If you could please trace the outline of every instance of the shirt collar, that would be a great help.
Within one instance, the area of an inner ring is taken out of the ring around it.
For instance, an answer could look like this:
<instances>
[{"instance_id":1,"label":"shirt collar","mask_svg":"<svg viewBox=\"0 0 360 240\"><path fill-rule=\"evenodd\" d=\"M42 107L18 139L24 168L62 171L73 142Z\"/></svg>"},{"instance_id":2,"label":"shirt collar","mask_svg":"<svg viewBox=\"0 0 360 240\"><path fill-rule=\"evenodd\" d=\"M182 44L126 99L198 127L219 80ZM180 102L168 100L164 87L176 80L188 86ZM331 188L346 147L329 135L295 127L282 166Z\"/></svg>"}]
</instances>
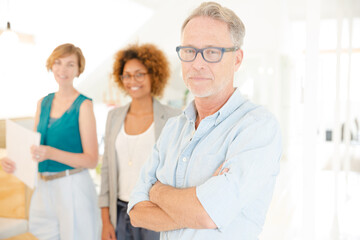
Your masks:
<instances>
[{"instance_id":1,"label":"shirt collar","mask_svg":"<svg viewBox=\"0 0 360 240\"><path fill-rule=\"evenodd\" d=\"M245 102L247 101L241 94L238 88L237 87L231 96L225 104L220 108L216 114L218 114L217 117L215 124L216 126L230 115L237 109Z\"/></svg>"},{"instance_id":2,"label":"shirt collar","mask_svg":"<svg viewBox=\"0 0 360 240\"><path fill-rule=\"evenodd\" d=\"M215 125L217 125L225 119L232 113L240 106L245 102L247 101L241 94L238 88L237 87L231 96L227 101L217 112L212 115L207 117L214 117L215 121ZM194 100L189 103L189 104L184 111L184 113L186 117L190 122L194 122L196 121L197 113Z\"/></svg>"},{"instance_id":3,"label":"shirt collar","mask_svg":"<svg viewBox=\"0 0 360 240\"><path fill-rule=\"evenodd\" d=\"M192 100L188 105L184 111L184 113L189 122L195 122L196 120L197 113L194 100Z\"/></svg>"}]
</instances>

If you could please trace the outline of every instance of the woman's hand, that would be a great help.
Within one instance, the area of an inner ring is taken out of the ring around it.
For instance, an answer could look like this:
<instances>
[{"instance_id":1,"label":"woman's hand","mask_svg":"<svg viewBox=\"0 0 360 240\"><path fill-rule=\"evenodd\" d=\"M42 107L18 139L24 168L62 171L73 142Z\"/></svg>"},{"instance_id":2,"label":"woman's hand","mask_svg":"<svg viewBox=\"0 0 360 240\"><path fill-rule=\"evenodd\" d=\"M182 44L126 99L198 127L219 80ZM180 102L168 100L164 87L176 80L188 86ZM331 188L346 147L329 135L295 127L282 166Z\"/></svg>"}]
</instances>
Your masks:
<instances>
[{"instance_id":1,"label":"woman's hand","mask_svg":"<svg viewBox=\"0 0 360 240\"><path fill-rule=\"evenodd\" d=\"M15 166L15 162L10 159L6 157L5 157L1 159L0 160L2 168L5 172L10 174L14 172L16 168Z\"/></svg>"},{"instance_id":2,"label":"woman's hand","mask_svg":"<svg viewBox=\"0 0 360 240\"><path fill-rule=\"evenodd\" d=\"M32 158L33 160L37 162L41 162L45 160L51 158L49 157L50 155L51 147L43 145L38 146L32 145L30 149L31 150Z\"/></svg>"},{"instance_id":3,"label":"woman's hand","mask_svg":"<svg viewBox=\"0 0 360 240\"><path fill-rule=\"evenodd\" d=\"M110 221L106 221L108 222L103 222L102 233L102 238L100 239L105 240L116 240L116 237L114 228Z\"/></svg>"}]
</instances>

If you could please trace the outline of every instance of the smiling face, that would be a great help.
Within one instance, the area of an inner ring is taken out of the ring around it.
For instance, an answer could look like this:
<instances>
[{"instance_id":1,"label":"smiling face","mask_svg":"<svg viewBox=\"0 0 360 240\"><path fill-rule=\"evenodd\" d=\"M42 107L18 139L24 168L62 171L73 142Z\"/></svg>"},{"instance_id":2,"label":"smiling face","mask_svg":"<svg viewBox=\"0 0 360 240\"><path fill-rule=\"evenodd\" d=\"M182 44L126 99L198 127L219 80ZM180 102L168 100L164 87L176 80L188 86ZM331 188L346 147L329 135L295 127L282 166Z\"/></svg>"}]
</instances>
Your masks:
<instances>
[{"instance_id":1,"label":"smiling face","mask_svg":"<svg viewBox=\"0 0 360 240\"><path fill-rule=\"evenodd\" d=\"M202 57L200 53L198 54L193 62L182 62L182 68L183 80L188 88L196 98L221 97L230 96L234 90L233 85L234 74L240 66L242 58L242 50L238 50L235 52L228 52L224 53L221 61L217 63L207 63ZM197 48L214 47L234 47L227 24L221 21L206 17L200 16L202 17L196 17L190 20L183 30L181 46L189 46Z\"/></svg>"},{"instance_id":2,"label":"smiling face","mask_svg":"<svg viewBox=\"0 0 360 240\"><path fill-rule=\"evenodd\" d=\"M78 59L76 55L72 54L67 56L56 59L54 61L51 69L54 75L55 79L58 83L60 85L72 85L73 83L74 78L79 76L79 72Z\"/></svg>"},{"instance_id":3,"label":"smiling face","mask_svg":"<svg viewBox=\"0 0 360 240\"><path fill-rule=\"evenodd\" d=\"M137 98L151 97L151 83L150 76L147 71L146 67L144 66L140 60L136 59L131 59L125 63L124 68L122 75L125 76L129 76L128 80L124 81L123 82L124 88L128 94L129 94L132 99ZM135 76L135 75L140 76L142 77L138 79L136 81ZM146 74L144 75L142 76L142 74Z\"/></svg>"}]
</instances>

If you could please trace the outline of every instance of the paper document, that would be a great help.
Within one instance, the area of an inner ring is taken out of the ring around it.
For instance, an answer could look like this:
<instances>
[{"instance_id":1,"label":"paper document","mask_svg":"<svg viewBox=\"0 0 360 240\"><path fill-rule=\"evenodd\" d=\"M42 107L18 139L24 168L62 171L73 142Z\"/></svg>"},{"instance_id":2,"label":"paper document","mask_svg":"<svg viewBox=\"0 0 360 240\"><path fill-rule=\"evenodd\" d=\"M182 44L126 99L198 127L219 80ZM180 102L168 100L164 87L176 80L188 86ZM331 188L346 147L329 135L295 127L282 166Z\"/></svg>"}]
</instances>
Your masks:
<instances>
[{"instance_id":1,"label":"paper document","mask_svg":"<svg viewBox=\"0 0 360 240\"><path fill-rule=\"evenodd\" d=\"M16 166L16 169L13 174L31 188L34 188L37 177L38 167L38 163L32 160L30 149L32 145L40 145L40 133L32 131L10 120L6 120L6 149L8 158L15 162Z\"/></svg>"}]
</instances>

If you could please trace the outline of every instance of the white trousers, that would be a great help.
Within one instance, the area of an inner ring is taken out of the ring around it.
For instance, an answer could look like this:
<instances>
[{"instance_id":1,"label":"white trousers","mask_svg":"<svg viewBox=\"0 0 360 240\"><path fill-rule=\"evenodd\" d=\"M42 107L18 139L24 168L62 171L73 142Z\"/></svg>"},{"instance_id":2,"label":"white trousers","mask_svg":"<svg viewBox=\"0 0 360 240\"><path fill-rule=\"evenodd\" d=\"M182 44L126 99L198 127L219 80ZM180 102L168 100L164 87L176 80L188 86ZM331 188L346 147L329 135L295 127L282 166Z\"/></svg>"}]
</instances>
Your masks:
<instances>
[{"instance_id":1,"label":"white trousers","mask_svg":"<svg viewBox=\"0 0 360 240\"><path fill-rule=\"evenodd\" d=\"M97 196L93 182L87 169L82 172L49 181L44 181L38 178L38 184L33 194L30 206L29 221L29 231L40 240L96 240L100 239L100 230L101 226L100 215L100 211L97 204Z\"/></svg>"}]
</instances>

